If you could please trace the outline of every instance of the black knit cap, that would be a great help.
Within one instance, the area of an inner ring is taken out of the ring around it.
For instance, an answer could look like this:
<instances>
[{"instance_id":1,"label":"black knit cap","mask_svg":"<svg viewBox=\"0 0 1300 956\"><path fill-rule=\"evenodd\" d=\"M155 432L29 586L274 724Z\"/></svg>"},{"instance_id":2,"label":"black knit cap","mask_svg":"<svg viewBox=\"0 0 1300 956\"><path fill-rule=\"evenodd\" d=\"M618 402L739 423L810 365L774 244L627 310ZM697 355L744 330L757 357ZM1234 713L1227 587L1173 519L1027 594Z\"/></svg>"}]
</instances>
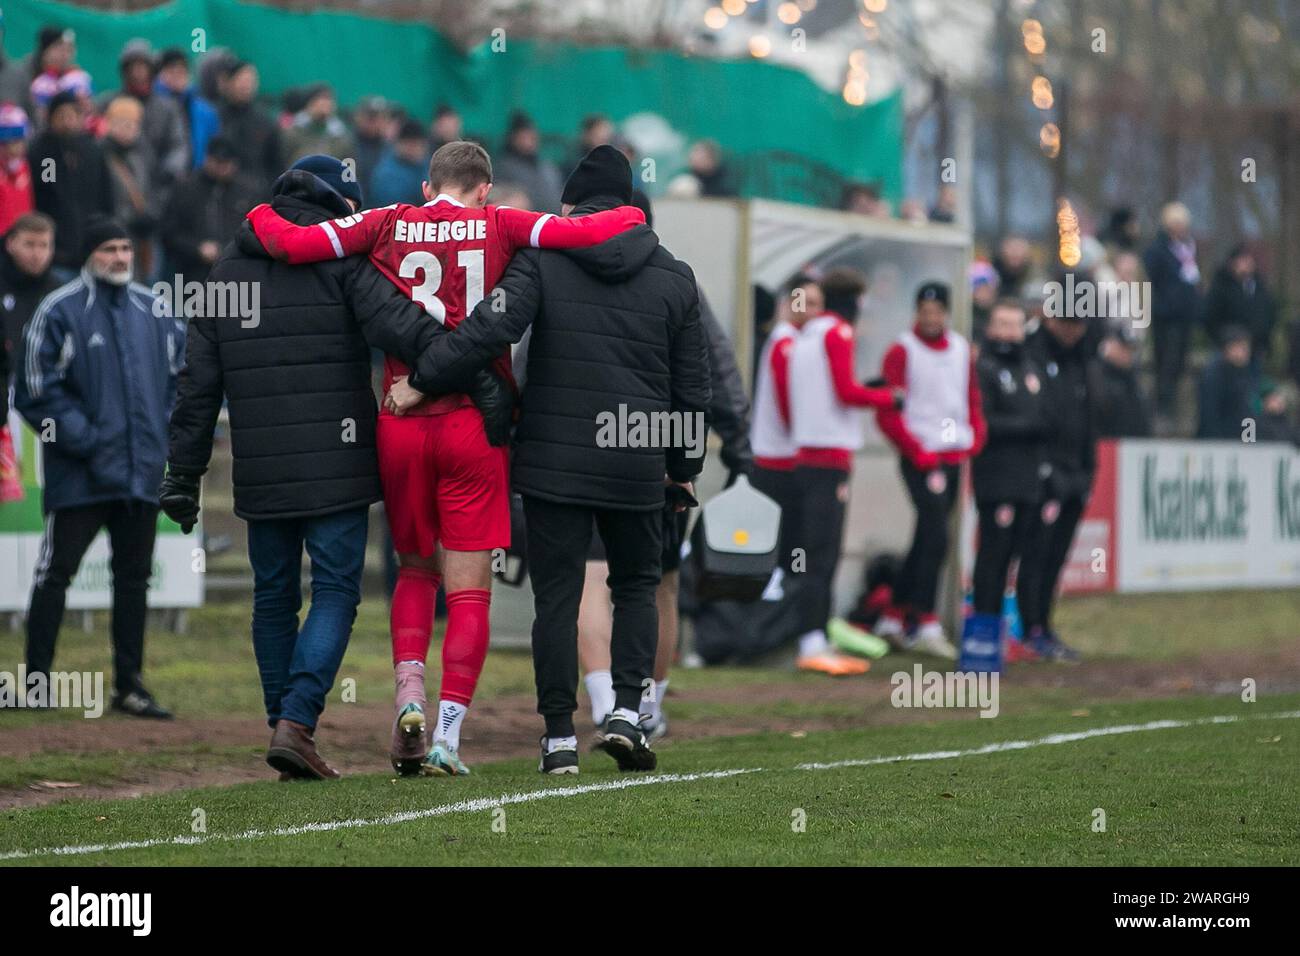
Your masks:
<instances>
[{"instance_id":1,"label":"black knit cap","mask_svg":"<svg viewBox=\"0 0 1300 956\"><path fill-rule=\"evenodd\" d=\"M56 111L62 107L70 104L75 106L79 105L79 100L77 94L74 90L66 89L60 91L50 98L46 107L47 113L47 117L52 116Z\"/></svg>"},{"instance_id":2,"label":"black knit cap","mask_svg":"<svg viewBox=\"0 0 1300 956\"><path fill-rule=\"evenodd\" d=\"M599 196L617 199L623 205L630 204L632 197L632 177L630 164L627 159L619 150L609 145L601 145L592 149L581 161L566 182L561 199L564 204L578 205L585 201Z\"/></svg>"},{"instance_id":3,"label":"black knit cap","mask_svg":"<svg viewBox=\"0 0 1300 956\"><path fill-rule=\"evenodd\" d=\"M112 240L129 238L129 234L124 225L115 219L101 215L91 216L84 228L81 247L81 256L84 261L101 245Z\"/></svg>"},{"instance_id":4,"label":"black knit cap","mask_svg":"<svg viewBox=\"0 0 1300 956\"><path fill-rule=\"evenodd\" d=\"M917 306L926 301L936 301L947 309L950 303L950 290L947 284L936 281L932 281L922 284L918 289L916 295Z\"/></svg>"},{"instance_id":5,"label":"black knit cap","mask_svg":"<svg viewBox=\"0 0 1300 956\"><path fill-rule=\"evenodd\" d=\"M172 47L162 51L159 55L158 60L158 70L161 71L169 67L178 63L183 65L189 68L189 62L185 53L179 47Z\"/></svg>"}]
</instances>

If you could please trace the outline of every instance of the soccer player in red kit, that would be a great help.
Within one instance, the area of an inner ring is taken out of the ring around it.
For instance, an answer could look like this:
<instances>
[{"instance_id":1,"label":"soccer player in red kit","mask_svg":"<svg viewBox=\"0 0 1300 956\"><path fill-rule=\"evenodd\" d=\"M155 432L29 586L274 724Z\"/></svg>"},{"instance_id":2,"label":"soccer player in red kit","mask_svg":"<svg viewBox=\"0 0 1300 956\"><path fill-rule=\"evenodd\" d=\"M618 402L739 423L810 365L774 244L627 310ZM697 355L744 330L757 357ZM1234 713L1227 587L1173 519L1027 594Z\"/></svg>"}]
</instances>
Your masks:
<instances>
[{"instance_id":1,"label":"soccer player in red kit","mask_svg":"<svg viewBox=\"0 0 1300 956\"><path fill-rule=\"evenodd\" d=\"M489 444L480 413L465 394L431 397L398 417L388 395L395 385L404 385L408 368L391 355L385 359L384 399L377 430L378 457L386 511L400 566L390 615L397 705L392 757L397 772L460 776L469 772L459 756L460 728L481 671L488 646L492 550L510 545L507 449ZM273 256L296 264L367 252L374 265L438 321L452 329L492 290L516 249L529 246L558 249L595 245L645 220L641 211L630 205L583 217L567 218L484 204L493 182L490 158L479 145L459 140L442 146L431 159L423 206L396 204L309 226L292 225L263 204L247 215L258 237ZM448 614L438 718L431 748L426 752L424 668L432 633L435 599L440 584L445 584ZM493 365L514 388L507 350Z\"/></svg>"}]
</instances>

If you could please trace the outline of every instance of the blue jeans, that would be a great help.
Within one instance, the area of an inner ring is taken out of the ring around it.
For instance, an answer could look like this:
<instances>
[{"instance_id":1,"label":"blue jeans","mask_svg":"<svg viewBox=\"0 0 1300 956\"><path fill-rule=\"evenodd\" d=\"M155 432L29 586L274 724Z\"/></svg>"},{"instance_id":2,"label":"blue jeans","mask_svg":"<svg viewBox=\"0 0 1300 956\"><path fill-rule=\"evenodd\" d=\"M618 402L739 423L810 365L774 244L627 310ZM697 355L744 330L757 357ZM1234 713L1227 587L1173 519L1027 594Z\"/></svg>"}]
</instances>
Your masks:
<instances>
[{"instance_id":1,"label":"blue jeans","mask_svg":"<svg viewBox=\"0 0 1300 956\"><path fill-rule=\"evenodd\" d=\"M314 729L344 656L359 603L368 524L368 509L364 507L317 517L249 521L248 528L248 552L254 575L253 641L269 724L273 727L278 720L287 719ZM311 606L300 631L298 616L302 604L301 566L304 543L311 562Z\"/></svg>"}]
</instances>

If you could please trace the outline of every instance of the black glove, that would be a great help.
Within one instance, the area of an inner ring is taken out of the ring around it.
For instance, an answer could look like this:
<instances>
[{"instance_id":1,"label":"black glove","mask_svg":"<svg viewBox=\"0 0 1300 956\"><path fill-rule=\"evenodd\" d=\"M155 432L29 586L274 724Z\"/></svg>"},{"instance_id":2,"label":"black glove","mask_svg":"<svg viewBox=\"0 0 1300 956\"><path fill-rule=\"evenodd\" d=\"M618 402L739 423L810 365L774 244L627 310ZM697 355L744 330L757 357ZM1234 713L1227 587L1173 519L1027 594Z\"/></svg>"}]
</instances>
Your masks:
<instances>
[{"instance_id":1,"label":"black glove","mask_svg":"<svg viewBox=\"0 0 1300 956\"><path fill-rule=\"evenodd\" d=\"M483 369L474 378L468 393L472 401L482 415L486 437L492 446L500 447L508 444L513 414L513 395L508 385L490 369Z\"/></svg>"},{"instance_id":2,"label":"black glove","mask_svg":"<svg viewBox=\"0 0 1300 956\"><path fill-rule=\"evenodd\" d=\"M183 533L189 534L195 526L200 509L199 501L200 487L200 480L198 475L178 473L169 468L159 490L159 504L164 513L181 527Z\"/></svg>"},{"instance_id":3,"label":"black glove","mask_svg":"<svg viewBox=\"0 0 1300 956\"><path fill-rule=\"evenodd\" d=\"M886 379L882 377L875 377L864 382L864 387L872 389L886 388L890 387ZM893 403L895 410L901 410L904 406L905 398L901 391L896 391L893 398Z\"/></svg>"}]
</instances>

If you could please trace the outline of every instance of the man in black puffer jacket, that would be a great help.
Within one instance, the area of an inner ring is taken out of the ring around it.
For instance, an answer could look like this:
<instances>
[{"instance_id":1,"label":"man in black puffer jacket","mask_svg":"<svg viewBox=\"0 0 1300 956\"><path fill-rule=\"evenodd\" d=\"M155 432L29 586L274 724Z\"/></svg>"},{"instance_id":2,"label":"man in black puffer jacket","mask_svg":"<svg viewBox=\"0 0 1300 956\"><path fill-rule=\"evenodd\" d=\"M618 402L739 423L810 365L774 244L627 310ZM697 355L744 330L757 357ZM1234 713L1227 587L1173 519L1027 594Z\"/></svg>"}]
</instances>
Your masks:
<instances>
[{"instance_id":1,"label":"man in black puffer jacket","mask_svg":"<svg viewBox=\"0 0 1300 956\"><path fill-rule=\"evenodd\" d=\"M986 446L972 462L972 482L978 513L978 546L973 575L973 613L964 621L963 644L975 635L996 645L1000 637L1001 611L1011 559L1028 552L1046 470L1044 447L1047 436L1047 419L1044 407L1043 372L1025 353L1025 307L1017 300L1007 298L992 304L986 324L985 341L975 364L987 432ZM1008 645L1008 660L1016 661L1021 644Z\"/></svg>"},{"instance_id":2,"label":"man in black puffer jacket","mask_svg":"<svg viewBox=\"0 0 1300 956\"><path fill-rule=\"evenodd\" d=\"M549 773L576 773L577 617L593 521L606 547L614 609L611 647L615 710L602 729L603 747L626 769L652 769L656 759L637 726L640 697L652 671L657 631L655 592L660 579L665 489L684 506L703 463L710 371L696 282L691 269L667 252L649 226L638 226L598 246L561 253L529 249L516 254L497 287L451 334L438 337L417 363L409 385L422 392L444 391L532 329L512 470L513 488L523 496L528 535L527 557L536 610L532 639L540 712L546 723L541 769ZM566 215L609 209L631 201L631 170L624 155L605 145L592 150L570 177L562 196ZM677 434L663 435L656 423L668 419Z\"/></svg>"},{"instance_id":3,"label":"man in black puffer jacket","mask_svg":"<svg viewBox=\"0 0 1300 956\"><path fill-rule=\"evenodd\" d=\"M208 285L232 283L242 296L258 295L253 316L220 317L203 308L192 317L187 357L172 418L168 472L160 496L163 509L185 527L197 519L199 482L210 458L214 425L224 397L228 399L233 457L234 511L248 522L249 555L254 574L253 640L273 736L267 762L292 776L322 778L338 776L316 753L312 734L344 654L360 597L369 505L381 498L375 440L377 410L371 385L369 344L412 364L440 327L361 256L300 267L271 260L247 225L211 271ZM290 222L312 224L352 213L361 202L360 190L338 159L307 156L277 180L271 206ZM299 632L301 554L305 544L312 563L312 608ZM477 379L484 388L496 387L499 412L508 412L504 384L489 373Z\"/></svg>"},{"instance_id":4,"label":"man in black puffer jacket","mask_svg":"<svg viewBox=\"0 0 1300 956\"><path fill-rule=\"evenodd\" d=\"M1027 355L1043 373L1043 406L1047 420L1046 465L1040 504L1028 534L1029 545L1021 560L1017 583L1017 598L1024 627L1026 647L1043 659L1058 662L1077 662L1079 654L1063 642L1051 627L1051 614L1057 584L1089 497L1096 468L1095 399L1092 389L1095 376L1091 370L1093 359L1087 348L1087 320L1069 315L1047 316L1026 342Z\"/></svg>"}]
</instances>

